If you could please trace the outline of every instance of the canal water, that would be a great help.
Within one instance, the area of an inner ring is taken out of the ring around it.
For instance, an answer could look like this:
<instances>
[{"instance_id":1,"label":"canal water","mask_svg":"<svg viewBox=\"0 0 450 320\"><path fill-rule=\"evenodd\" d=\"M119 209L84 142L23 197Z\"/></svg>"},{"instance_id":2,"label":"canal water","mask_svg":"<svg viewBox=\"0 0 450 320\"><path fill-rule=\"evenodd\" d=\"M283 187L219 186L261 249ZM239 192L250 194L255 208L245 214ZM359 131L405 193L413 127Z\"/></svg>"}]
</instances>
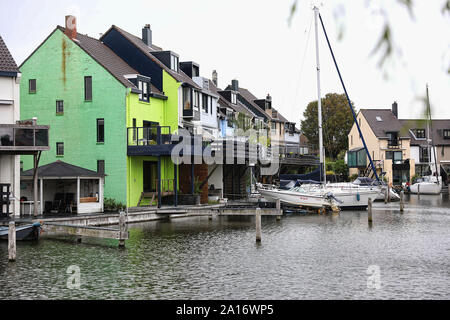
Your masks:
<instances>
[{"instance_id":1,"label":"canal water","mask_svg":"<svg viewBox=\"0 0 450 320\"><path fill-rule=\"evenodd\" d=\"M262 244L256 244L254 219L250 217L216 217L211 221L206 218L184 218L130 225L130 237L124 250L118 249L116 240L88 239L77 245L73 238L56 239L42 239L37 243L18 243L16 263L7 263L7 243L0 243L0 299L450 299L450 203L448 195L434 196L406 196L406 207L404 213L399 213L399 203L374 203L372 228L367 223L367 211L343 211L338 216L326 215L287 214L279 222L273 217L262 217ZM76 281L67 283L72 274L66 273L70 270L79 270L80 287L76 287Z\"/></svg>"}]
</instances>

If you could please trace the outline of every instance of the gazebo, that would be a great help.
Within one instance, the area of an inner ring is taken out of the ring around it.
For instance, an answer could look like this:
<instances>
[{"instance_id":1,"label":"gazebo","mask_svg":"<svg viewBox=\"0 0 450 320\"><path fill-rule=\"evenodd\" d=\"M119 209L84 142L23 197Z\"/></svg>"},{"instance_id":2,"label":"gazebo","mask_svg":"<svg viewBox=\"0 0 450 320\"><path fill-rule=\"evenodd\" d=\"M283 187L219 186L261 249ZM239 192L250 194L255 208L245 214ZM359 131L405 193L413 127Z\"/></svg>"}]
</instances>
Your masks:
<instances>
[{"instance_id":1,"label":"gazebo","mask_svg":"<svg viewBox=\"0 0 450 320\"><path fill-rule=\"evenodd\" d=\"M103 212L104 206L104 199L103 195L105 174L77 166L58 160L58 161L38 167L38 171L40 203L40 213L92 213ZM21 201L24 212L24 205L33 201L27 201L27 196L33 199L33 169L21 172L21 181L22 197Z\"/></svg>"}]
</instances>

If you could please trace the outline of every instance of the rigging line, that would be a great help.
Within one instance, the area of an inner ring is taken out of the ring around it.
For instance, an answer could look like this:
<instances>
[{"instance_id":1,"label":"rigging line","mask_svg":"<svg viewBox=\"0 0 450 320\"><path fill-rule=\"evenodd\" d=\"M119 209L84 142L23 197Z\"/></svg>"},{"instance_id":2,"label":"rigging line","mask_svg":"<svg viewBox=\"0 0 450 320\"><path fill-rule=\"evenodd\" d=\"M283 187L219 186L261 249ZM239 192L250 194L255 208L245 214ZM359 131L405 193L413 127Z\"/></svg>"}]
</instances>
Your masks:
<instances>
[{"instance_id":1,"label":"rigging line","mask_svg":"<svg viewBox=\"0 0 450 320\"><path fill-rule=\"evenodd\" d=\"M355 112L353 108L344 83L338 66L327 34L322 18L320 13L319 12L319 17L324 34L334 62L337 72L348 102L348 104L352 112L353 118L358 130L361 139L363 143L365 149L373 171L378 182L380 182L380 179L377 173L365 141L358 123L357 121Z\"/></svg>"},{"instance_id":2,"label":"rigging line","mask_svg":"<svg viewBox=\"0 0 450 320\"><path fill-rule=\"evenodd\" d=\"M311 31L312 23L313 19L313 15L311 15L311 17L309 27L306 44L305 49L303 55L301 64L298 78L296 83L295 92L294 107L297 103L298 94L300 90L302 76L303 72L304 64L308 47L309 47L309 42Z\"/></svg>"}]
</instances>

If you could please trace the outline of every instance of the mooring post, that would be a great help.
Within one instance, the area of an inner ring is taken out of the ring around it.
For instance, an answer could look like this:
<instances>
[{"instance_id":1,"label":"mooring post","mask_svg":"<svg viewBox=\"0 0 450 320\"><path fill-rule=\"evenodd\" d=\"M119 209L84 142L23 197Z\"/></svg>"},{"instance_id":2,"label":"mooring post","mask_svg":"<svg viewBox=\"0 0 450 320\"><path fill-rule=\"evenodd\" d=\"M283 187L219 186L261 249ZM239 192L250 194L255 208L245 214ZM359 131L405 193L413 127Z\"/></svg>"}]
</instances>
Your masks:
<instances>
[{"instance_id":1,"label":"mooring post","mask_svg":"<svg viewBox=\"0 0 450 320\"><path fill-rule=\"evenodd\" d=\"M125 241L126 235L125 237L126 229L126 216L124 211L120 211L119 220L119 247L125 247Z\"/></svg>"},{"instance_id":2,"label":"mooring post","mask_svg":"<svg viewBox=\"0 0 450 320\"><path fill-rule=\"evenodd\" d=\"M387 195L389 204L391 202L390 193L390 185L388 185L388 190Z\"/></svg>"},{"instance_id":3,"label":"mooring post","mask_svg":"<svg viewBox=\"0 0 450 320\"><path fill-rule=\"evenodd\" d=\"M387 186L385 190L385 196L384 203L387 204L387 200L389 191L389 186Z\"/></svg>"},{"instance_id":4,"label":"mooring post","mask_svg":"<svg viewBox=\"0 0 450 320\"><path fill-rule=\"evenodd\" d=\"M404 210L404 193L403 189L400 193L400 212L403 212Z\"/></svg>"},{"instance_id":5,"label":"mooring post","mask_svg":"<svg viewBox=\"0 0 450 320\"><path fill-rule=\"evenodd\" d=\"M256 228L256 242L261 242L261 210L258 206L258 208L256 208L255 218Z\"/></svg>"},{"instance_id":6,"label":"mooring post","mask_svg":"<svg viewBox=\"0 0 450 320\"><path fill-rule=\"evenodd\" d=\"M279 221L281 220L282 211L281 208L281 203L280 199L277 199L276 203L276 207L278 215L276 216L276 220Z\"/></svg>"},{"instance_id":7,"label":"mooring post","mask_svg":"<svg viewBox=\"0 0 450 320\"><path fill-rule=\"evenodd\" d=\"M418 185L418 192L417 193L419 197L420 194L420 182Z\"/></svg>"},{"instance_id":8,"label":"mooring post","mask_svg":"<svg viewBox=\"0 0 450 320\"><path fill-rule=\"evenodd\" d=\"M368 223L371 224L373 220L372 219L372 201L370 197L368 200Z\"/></svg>"},{"instance_id":9,"label":"mooring post","mask_svg":"<svg viewBox=\"0 0 450 320\"><path fill-rule=\"evenodd\" d=\"M8 244L8 258L10 262L14 262L16 259L16 233L15 222L10 220L9 225Z\"/></svg>"}]
</instances>

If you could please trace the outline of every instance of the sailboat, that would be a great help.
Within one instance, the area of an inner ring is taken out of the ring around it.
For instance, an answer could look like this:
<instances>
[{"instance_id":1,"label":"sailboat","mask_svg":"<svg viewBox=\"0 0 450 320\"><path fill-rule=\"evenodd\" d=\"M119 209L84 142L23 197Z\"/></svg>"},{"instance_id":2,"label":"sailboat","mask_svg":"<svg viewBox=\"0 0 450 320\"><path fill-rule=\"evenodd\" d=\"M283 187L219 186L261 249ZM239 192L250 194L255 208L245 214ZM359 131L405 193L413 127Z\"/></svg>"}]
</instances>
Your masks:
<instances>
[{"instance_id":1,"label":"sailboat","mask_svg":"<svg viewBox=\"0 0 450 320\"><path fill-rule=\"evenodd\" d=\"M374 167L358 124L344 85L332 51L328 39L318 8L314 6L315 24L316 56L317 72L318 111L319 150L320 160L320 177L323 178L323 185L297 184L286 190L280 187L259 185L257 190L268 200L277 200L292 205L316 207L320 206L327 207L338 204L341 208L363 208L367 207L369 198L373 200L380 196L381 190L379 187L367 187L362 188L350 186L335 186L326 184L326 174L324 157L321 102L320 79L319 47L318 42L318 20L320 19L334 61L351 109L353 113L354 120L357 126L365 148L376 177L379 180Z\"/></svg>"},{"instance_id":2,"label":"sailboat","mask_svg":"<svg viewBox=\"0 0 450 320\"><path fill-rule=\"evenodd\" d=\"M435 171L431 175L420 178L415 183L410 186L410 192L414 194L428 194L437 195L441 193L442 187L442 179L439 174L436 156L435 151L435 147L433 141L433 137L431 111L429 99L428 85L426 86L427 102L427 127L428 135L427 139L428 145L428 154L431 155L430 148L430 141L431 141L434 158ZM433 168L433 164L430 160L430 168ZM431 139L430 138L430 132L431 134Z\"/></svg>"}]
</instances>

